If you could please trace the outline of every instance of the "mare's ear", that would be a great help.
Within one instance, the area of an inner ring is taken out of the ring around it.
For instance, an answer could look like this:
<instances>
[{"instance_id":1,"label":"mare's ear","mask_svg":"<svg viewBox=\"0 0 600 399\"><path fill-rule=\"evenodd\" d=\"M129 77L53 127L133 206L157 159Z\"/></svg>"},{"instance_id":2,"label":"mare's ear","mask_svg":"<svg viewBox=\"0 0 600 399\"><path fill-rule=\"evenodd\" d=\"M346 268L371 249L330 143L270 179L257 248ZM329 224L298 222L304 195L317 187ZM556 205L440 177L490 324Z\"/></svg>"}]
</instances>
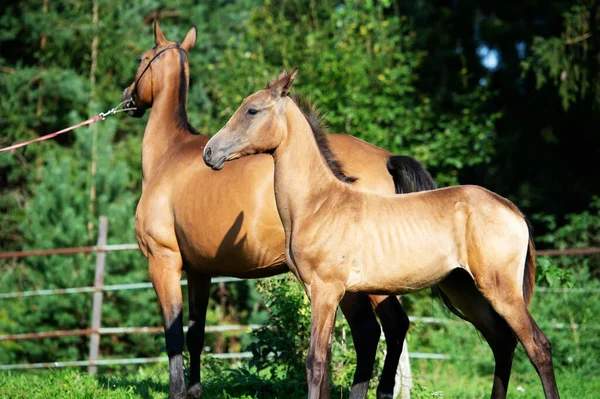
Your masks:
<instances>
[{"instance_id":1,"label":"mare's ear","mask_svg":"<svg viewBox=\"0 0 600 399\"><path fill-rule=\"evenodd\" d=\"M154 30L155 42L156 46L158 46L165 45L168 41L161 30L157 18L155 18L154 21Z\"/></svg>"},{"instance_id":2,"label":"mare's ear","mask_svg":"<svg viewBox=\"0 0 600 399\"><path fill-rule=\"evenodd\" d=\"M187 53L192 48L193 48L196 42L197 38L197 30L196 25L193 25L193 26L188 32L186 36L181 45L181 49L182 47Z\"/></svg>"},{"instance_id":3,"label":"mare's ear","mask_svg":"<svg viewBox=\"0 0 600 399\"><path fill-rule=\"evenodd\" d=\"M275 98L287 96L291 87L296 76L298 71L298 67L296 67L291 73L287 74L285 70L281 72L276 80L267 86L270 89L272 98Z\"/></svg>"}]
</instances>

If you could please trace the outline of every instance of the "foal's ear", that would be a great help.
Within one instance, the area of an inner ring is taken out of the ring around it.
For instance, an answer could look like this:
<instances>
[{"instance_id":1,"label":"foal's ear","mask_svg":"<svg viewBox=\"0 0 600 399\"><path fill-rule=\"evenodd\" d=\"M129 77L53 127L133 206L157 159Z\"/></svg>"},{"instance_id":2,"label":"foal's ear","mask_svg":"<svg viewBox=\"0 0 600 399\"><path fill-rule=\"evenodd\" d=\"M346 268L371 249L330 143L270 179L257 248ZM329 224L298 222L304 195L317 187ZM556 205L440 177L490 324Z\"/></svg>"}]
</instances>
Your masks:
<instances>
[{"instance_id":1,"label":"foal's ear","mask_svg":"<svg viewBox=\"0 0 600 399\"><path fill-rule=\"evenodd\" d=\"M267 82L267 83L265 88L269 89L273 87L277 84L277 82L283 78L288 74L286 70L284 68L280 73L275 79L270 82Z\"/></svg>"},{"instance_id":2,"label":"foal's ear","mask_svg":"<svg viewBox=\"0 0 600 399\"><path fill-rule=\"evenodd\" d=\"M154 21L154 28L155 44L158 46L165 45L168 41L161 30L157 18L155 18Z\"/></svg>"},{"instance_id":3,"label":"foal's ear","mask_svg":"<svg viewBox=\"0 0 600 399\"><path fill-rule=\"evenodd\" d=\"M287 74L285 70L280 73L278 77L275 81L268 85L268 87L271 91L271 97L275 98L287 96L295 78L298 71L298 67L296 67L291 73Z\"/></svg>"},{"instance_id":4,"label":"foal's ear","mask_svg":"<svg viewBox=\"0 0 600 399\"><path fill-rule=\"evenodd\" d=\"M274 82L276 82L280 80L288 75L287 71L284 68L277 77Z\"/></svg>"},{"instance_id":5,"label":"foal's ear","mask_svg":"<svg viewBox=\"0 0 600 399\"><path fill-rule=\"evenodd\" d=\"M181 45L181 48L188 52L195 45L197 38L197 29L195 24L189 31L186 36Z\"/></svg>"}]
</instances>

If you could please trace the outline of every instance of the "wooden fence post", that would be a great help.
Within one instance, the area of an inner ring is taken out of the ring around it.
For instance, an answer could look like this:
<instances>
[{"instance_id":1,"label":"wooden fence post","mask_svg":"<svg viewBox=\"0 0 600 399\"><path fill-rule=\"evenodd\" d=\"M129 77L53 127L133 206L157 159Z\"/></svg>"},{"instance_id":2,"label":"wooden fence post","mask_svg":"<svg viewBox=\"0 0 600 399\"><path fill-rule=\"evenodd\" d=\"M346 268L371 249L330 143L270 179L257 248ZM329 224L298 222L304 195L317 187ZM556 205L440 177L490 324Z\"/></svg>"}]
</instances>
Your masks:
<instances>
[{"instance_id":1,"label":"wooden fence post","mask_svg":"<svg viewBox=\"0 0 600 399\"><path fill-rule=\"evenodd\" d=\"M93 302L91 327L93 331L90 335L90 339L89 362L97 361L98 357L100 338L99 330L101 326L101 321L103 293L106 253L105 249L96 251L96 264L94 285ZM107 216L100 216L99 222L97 246L102 248L107 245L108 220ZM97 365L92 363L88 367L88 374L92 375L97 373Z\"/></svg>"}]
</instances>

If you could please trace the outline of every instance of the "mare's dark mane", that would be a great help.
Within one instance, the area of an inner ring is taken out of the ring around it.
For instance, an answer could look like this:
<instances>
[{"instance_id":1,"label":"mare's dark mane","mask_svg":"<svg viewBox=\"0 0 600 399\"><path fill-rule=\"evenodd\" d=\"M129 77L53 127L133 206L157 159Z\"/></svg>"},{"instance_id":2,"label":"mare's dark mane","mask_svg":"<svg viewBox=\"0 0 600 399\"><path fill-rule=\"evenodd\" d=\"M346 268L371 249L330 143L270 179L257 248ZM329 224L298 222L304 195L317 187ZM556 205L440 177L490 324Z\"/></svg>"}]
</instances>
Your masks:
<instances>
[{"instance_id":1,"label":"mare's dark mane","mask_svg":"<svg viewBox=\"0 0 600 399\"><path fill-rule=\"evenodd\" d=\"M319 148L320 152L326 161L329 167L337 179L345 183L352 184L358 179L356 178L345 174L342 164L331 150L326 134L328 129L326 124L321 116L317 107L306 97L298 95L290 95L290 97L302 112L309 124Z\"/></svg>"},{"instance_id":2,"label":"mare's dark mane","mask_svg":"<svg viewBox=\"0 0 600 399\"><path fill-rule=\"evenodd\" d=\"M177 52L179 52L180 62L180 71L179 94L179 103L176 112L177 120L179 125L182 129L186 130L192 134L199 135L200 133L190 124L188 119L186 107L187 97L187 82L184 68L186 55L185 51L181 50Z\"/></svg>"}]
</instances>

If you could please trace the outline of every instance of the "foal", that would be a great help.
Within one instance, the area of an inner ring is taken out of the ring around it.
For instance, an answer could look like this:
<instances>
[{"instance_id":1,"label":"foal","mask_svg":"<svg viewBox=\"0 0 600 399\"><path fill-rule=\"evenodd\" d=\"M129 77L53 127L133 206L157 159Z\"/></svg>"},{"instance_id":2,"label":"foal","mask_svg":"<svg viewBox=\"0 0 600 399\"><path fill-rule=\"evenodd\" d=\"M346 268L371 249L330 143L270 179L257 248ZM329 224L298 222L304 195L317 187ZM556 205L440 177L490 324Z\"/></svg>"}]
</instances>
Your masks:
<instances>
[{"instance_id":1,"label":"foal","mask_svg":"<svg viewBox=\"0 0 600 399\"><path fill-rule=\"evenodd\" d=\"M505 397L517 335L542 380L546 398L558 398L550 344L529 313L528 304L533 291L535 267L533 242L525 220L515 205L494 193L477 186L460 186L398 196L383 195L362 190L351 183L352 179L341 173L334 175L322 156L329 151L295 102L287 95L296 74L295 69L290 75L282 74L264 89L246 98L228 122L206 145L203 154L205 164L219 170L224 162L257 153L270 153L274 159L276 204L285 230L287 263L311 300L311 343L307 362L308 398L330 398L327 383L328 341L333 329L335 309L346 292L389 294L406 294L439 284L449 300L480 330L494 351L496 366L492 397Z\"/></svg>"},{"instance_id":2,"label":"foal","mask_svg":"<svg viewBox=\"0 0 600 399\"><path fill-rule=\"evenodd\" d=\"M217 174L207 167L199 158L210 137L197 133L188 121L186 106L189 74L188 53L196 43L196 29L192 28L181 43L167 40L156 21L155 26L155 46L142 54L135 80L122 94L128 108L138 108L131 116L141 116L147 108L152 108L144 134L142 149L143 189L137 209L135 231L140 248L148 259L149 273L162 311L170 374L170 398L199 397L201 393L200 372L200 354L204 345L204 331L211 276L232 276L244 278L267 277L288 271L284 254L284 232L276 210L273 179L273 164L267 155L248 158L230 164L227 171ZM381 330L371 304L380 318L386 338L387 354L378 390L381 396L393 393L395 374L409 320L395 297L348 293L341 302L341 309L348 321L357 346L357 365L350 397L357 399L365 397L371 376ZM436 187L431 178L415 160L407 157L394 157L389 152L347 135L329 135L328 141L359 179L357 185L384 193L404 192ZM187 274L189 299L189 329L187 333L187 344L190 354L189 390L185 384L182 353L184 348L182 295L180 281L183 272Z\"/></svg>"}]
</instances>

